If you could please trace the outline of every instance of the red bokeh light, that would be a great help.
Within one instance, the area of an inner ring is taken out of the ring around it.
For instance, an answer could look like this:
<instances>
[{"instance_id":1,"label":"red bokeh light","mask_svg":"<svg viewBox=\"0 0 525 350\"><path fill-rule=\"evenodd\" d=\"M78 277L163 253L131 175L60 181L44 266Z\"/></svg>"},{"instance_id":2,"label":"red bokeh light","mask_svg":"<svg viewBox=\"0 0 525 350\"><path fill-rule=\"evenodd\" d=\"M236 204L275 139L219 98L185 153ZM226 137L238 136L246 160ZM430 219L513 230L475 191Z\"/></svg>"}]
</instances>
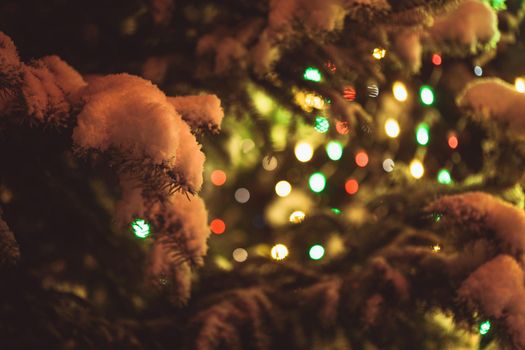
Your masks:
<instances>
[{"instance_id":1,"label":"red bokeh light","mask_svg":"<svg viewBox=\"0 0 525 350\"><path fill-rule=\"evenodd\" d=\"M352 195L358 192L359 186L358 181L354 179L348 179L345 184L345 190L348 194Z\"/></svg>"},{"instance_id":2,"label":"red bokeh light","mask_svg":"<svg viewBox=\"0 0 525 350\"><path fill-rule=\"evenodd\" d=\"M349 127L348 122L342 121L337 121L336 124L336 131L340 134L344 135L348 134L350 130Z\"/></svg>"},{"instance_id":3,"label":"red bokeh light","mask_svg":"<svg viewBox=\"0 0 525 350\"><path fill-rule=\"evenodd\" d=\"M215 219L211 221L210 226L211 231L215 234L219 235L224 233L226 228L226 225L224 221L220 219Z\"/></svg>"},{"instance_id":4,"label":"red bokeh light","mask_svg":"<svg viewBox=\"0 0 525 350\"><path fill-rule=\"evenodd\" d=\"M458 140L457 136L454 135L450 135L448 139L448 144L451 149L455 149L457 148L459 144L459 140Z\"/></svg>"},{"instance_id":5,"label":"red bokeh light","mask_svg":"<svg viewBox=\"0 0 525 350\"><path fill-rule=\"evenodd\" d=\"M356 98L357 93L356 92L355 88L351 86L348 86L344 88L343 93L343 98L349 101L354 101Z\"/></svg>"},{"instance_id":6,"label":"red bokeh light","mask_svg":"<svg viewBox=\"0 0 525 350\"><path fill-rule=\"evenodd\" d=\"M356 164L360 167L366 167L369 161L369 158L366 152L365 151L361 151L356 154L355 159Z\"/></svg>"},{"instance_id":7,"label":"red bokeh light","mask_svg":"<svg viewBox=\"0 0 525 350\"><path fill-rule=\"evenodd\" d=\"M227 177L225 172L221 170L214 170L211 174L210 178L213 185L214 184L216 186L223 186L226 181Z\"/></svg>"},{"instance_id":8,"label":"red bokeh light","mask_svg":"<svg viewBox=\"0 0 525 350\"><path fill-rule=\"evenodd\" d=\"M437 66L441 65L442 61L442 59L440 55L438 54L433 54L432 59L432 63Z\"/></svg>"}]
</instances>

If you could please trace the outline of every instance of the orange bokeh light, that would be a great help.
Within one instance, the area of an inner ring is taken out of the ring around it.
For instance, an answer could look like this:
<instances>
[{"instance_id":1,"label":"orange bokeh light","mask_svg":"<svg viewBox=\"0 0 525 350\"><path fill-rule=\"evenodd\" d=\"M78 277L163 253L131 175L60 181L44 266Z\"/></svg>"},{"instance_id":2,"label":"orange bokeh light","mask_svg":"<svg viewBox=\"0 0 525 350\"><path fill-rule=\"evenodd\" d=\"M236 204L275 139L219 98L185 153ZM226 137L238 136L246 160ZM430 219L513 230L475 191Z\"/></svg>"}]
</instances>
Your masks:
<instances>
[{"instance_id":1,"label":"orange bokeh light","mask_svg":"<svg viewBox=\"0 0 525 350\"><path fill-rule=\"evenodd\" d=\"M210 226L211 231L215 234L219 235L224 233L226 229L226 225L224 221L220 219L215 219L211 221Z\"/></svg>"},{"instance_id":2,"label":"orange bokeh light","mask_svg":"<svg viewBox=\"0 0 525 350\"><path fill-rule=\"evenodd\" d=\"M214 170L211 174L210 178L213 185L214 184L216 186L223 186L226 181L227 177L225 172L221 170Z\"/></svg>"},{"instance_id":3,"label":"orange bokeh light","mask_svg":"<svg viewBox=\"0 0 525 350\"><path fill-rule=\"evenodd\" d=\"M361 151L356 154L355 159L356 164L360 167L366 167L369 161L369 158L366 152L365 151Z\"/></svg>"},{"instance_id":4,"label":"orange bokeh light","mask_svg":"<svg viewBox=\"0 0 525 350\"><path fill-rule=\"evenodd\" d=\"M354 179L348 179L345 184L345 190L348 194L352 195L358 192L359 186L358 181Z\"/></svg>"},{"instance_id":5,"label":"orange bokeh light","mask_svg":"<svg viewBox=\"0 0 525 350\"><path fill-rule=\"evenodd\" d=\"M451 149L455 149L457 148L459 144L459 141L457 137L458 136L452 135L448 137L448 144Z\"/></svg>"}]
</instances>

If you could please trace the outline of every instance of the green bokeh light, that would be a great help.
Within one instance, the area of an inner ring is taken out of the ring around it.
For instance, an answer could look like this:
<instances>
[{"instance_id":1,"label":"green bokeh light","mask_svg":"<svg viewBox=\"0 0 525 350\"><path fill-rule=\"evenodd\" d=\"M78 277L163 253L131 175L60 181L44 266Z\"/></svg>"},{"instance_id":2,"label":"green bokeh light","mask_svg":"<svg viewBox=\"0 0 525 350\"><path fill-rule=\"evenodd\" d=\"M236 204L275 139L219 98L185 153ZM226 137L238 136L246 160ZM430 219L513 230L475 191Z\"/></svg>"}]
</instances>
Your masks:
<instances>
[{"instance_id":1,"label":"green bokeh light","mask_svg":"<svg viewBox=\"0 0 525 350\"><path fill-rule=\"evenodd\" d=\"M485 335L489 332L491 328L491 324L488 320L480 324L479 331L479 332L481 335Z\"/></svg>"},{"instance_id":2,"label":"green bokeh light","mask_svg":"<svg viewBox=\"0 0 525 350\"><path fill-rule=\"evenodd\" d=\"M330 141L326 146L326 151L329 158L334 161L341 159L343 152L343 147L341 143L337 141Z\"/></svg>"},{"instance_id":3,"label":"green bokeh light","mask_svg":"<svg viewBox=\"0 0 525 350\"><path fill-rule=\"evenodd\" d=\"M315 120L314 125L315 130L320 133L325 133L329 130L330 124L327 118L320 116L316 116Z\"/></svg>"},{"instance_id":4,"label":"green bokeh light","mask_svg":"<svg viewBox=\"0 0 525 350\"><path fill-rule=\"evenodd\" d=\"M314 67L309 67L304 71L304 75L303 76L305 80L316 82L320 82L322 79L322 75L319 69L318 69Z\"/></svg>"},{"instance_id":5,"label":"green bokeh light","mask_svg":"<svg viewBox=\"0 0 525 350\"><path fill-rule=\"evenodd\" d=\"M149 223L146 220L138 218L131 223L131 228L135 236L141 238L145 238L149 236L151 232L151 227Z\"/></svg>"},{"instance_id":6,"label":"green bokeh light","mask_svg":"<svg viewBox=\"0 0 525 350\"><path fill-rule=\"evenodd\" d=\"M320 193L321 192L325 189L326 185L326 178L323 173L317 172L313 174L312 174L309 179L309 186L312 191L316 193Z\"/></svg>"},{"instance_id":7,"label":"green bokeh light","mask_svg":"<svg viewBox=\"0 0 525 350\"><path fill-rule=\"evenodd\" d=\"M416 140L419 145L426 146L429 142L430 139L429 126L427 123L421 123L417 126L416 133Z\"/></svg>"},{"instance_id":8,"label":"green bokeh light","mask_svg":"<svg viewBox=\"0 0 525 350\"><path fill-rule=\"evenodd\" d=\"M318 244L317 244L310 247L309 252L309 257L313 260L318 260L322 259L325 253L325 251L324 247Z\"/></svg>"},{"instance_id":9,"label":"green bokeh light","mask_svg":"<svg viewBox=\"0 0 525 350\"><path fill-rule=\"evenodd\" d=\"M453 181L450 172L446 169L442 169L438 172L437 177L437 181L441 184L443 184L448 185L453 183Z\"/></svg>"},{"instance_id":10,"label":"green bokeh light","mask_svg":"<svg viewBox=\"0 0 525 350\"><path fill-rule=\"evenodd\" d=\"M423 85L420 89L420 96L421 102L425 105L429 106L433 104L435 100L434 92L433 88L427 85Z\"/></svg>"}]
</instances>

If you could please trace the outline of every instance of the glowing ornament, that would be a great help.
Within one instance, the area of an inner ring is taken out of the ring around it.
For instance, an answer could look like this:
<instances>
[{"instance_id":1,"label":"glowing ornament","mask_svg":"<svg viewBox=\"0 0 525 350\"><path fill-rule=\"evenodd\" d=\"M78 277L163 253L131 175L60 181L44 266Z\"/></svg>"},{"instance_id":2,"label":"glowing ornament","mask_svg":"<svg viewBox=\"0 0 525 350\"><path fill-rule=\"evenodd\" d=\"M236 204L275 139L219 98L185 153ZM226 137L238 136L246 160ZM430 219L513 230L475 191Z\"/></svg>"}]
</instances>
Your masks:
<instances>
[{"instance_id":1,"label":"glowing ornament","mask_svg":"<svg viewBox=\"0 0 525 350\"><path fill-rule=\"evenodd\" d=\"M315 172L317 173L312 174L309 179L309 186L312 191L316 193L320 193L321 192L325 189L326 185L326 180L325 175L319 172Z\"/></svg>"},{"instance_id":2,"label":"glowing ornament","mask_svg":"<svg viewBox=\"0 0 525 350\"><path fill-rule=\"evenodd\" d=\"M525 93L525 79L521 77L519 77L515 79L515 87L516 91L521 93Z\"/></svg>"},{"instance_id":3,"label":"glowing ornament","mask_svg":"<svg viewBox=\"0 0 525 350\"><path fill-rule=\"evenodd\" d=\"M366 167L369 161L369 158L366 152L365 151L361 151L356 154L355 159L356 164L360 167Z\"/></svg>"},{"instance_id":4,"label":"glowing ornament","mask_svg":"<svg viewBox=\"0 0 525 350\"><path fill-rule=\"evenodd\" d=\"M386 55L386 49L382 48L375 48L372 54L375 59L379 60L383 59Z\"/></svg>"},{"instance_id":5,"label":"glowing ornament","mask_svg":"<svg viewBox=\"0 0 525 350\"><path fill-rule=\"evenodd\" d=\"M334 161L341 159L343 152L343 147L341 143L337 141L330 141L326 146L326 152L329 158Z\"/></svg>"},{"instance_id":6,"label":"glowing ornament","mask_svg":"<svg viewBox=\"0 0 525 350\"><path fill-rule=\"evenodd\" d=\"M355 179L348 179L345 183L345 190L348 194L353 195L357 193L359 188L359 185L357 180Z\"/></svg>"},{"instance_id":7,"label":"glowing ornament","mask_svg":"<svg viewBox=\"0 0 525 350\"><path fill-rule=\"evenodd\" d=\"M318 244L317 244L310 247L309 252L309 257L313 260L318 260L322 259L325 253L325 250L323 246Z\"/></svg>"},{"instance_id":8,"label":"glowing ornament","mask_svg":"<svg viewBox=\"0 0 525 350\"><path fill-rule=\"evenodd\" d=\"M420 96L421 102L425 105L429 106L433 104L435 99L433 88L427 85L423 85L420 89Z\"/></svg>"},{"instance_id":9,"label":"glowing ornament","mask_svg":"<svg viewBox=\"0 0 525 350\"><path fill-rule=\"evenodd\" d=\"M343 98L349 101L355 101L357 94L355 88L352 86L346 86L343 90Z\"/></svg>"},{"instance_id":10,"label":"glowing ornament","mask_svg":"<svg viewBox=\"0 0 525 350\"><path fill-rule=\"evenodd\" d=\"M275 244L271 249L271 255L273 259L277 260L281 260L285 259L288 255L289 253L288 249L285 245L281 244Z\"/></svg>"},{"instance_id":11,"label":"glowing ornament","mask_svg":"<svg viewBox=\"0 0 525 350\"><path fill-rule=\"evenodd\" d=\"M374 98L376 98L379 94L379 87L375 84L371 84L367 86L368 96Z\"/></svg>"},{"instance_id":12,"label":"glowing ornament","mask_svg":"<svg viewBox=\"0 0 525 350\"><path fill-rule=\"evenodd\" d=\"M422 163L418 160L414 159L410 164L409 167L411 175L416 179L420 179L424 174L424 167Z\"/></svg>"},{"instance_id":13,"label":"glowing ornament","mask_svg":"<svg viewBox=\"0 0 525 350\"><path fill-rule=\"evenodd\" d=\"M145 238L149 236L151 232L151 227L149 223L145 220L140 218L135 220L131 223L131 227L132 231L136 237L141 238Z\"/></svg>"},{"instance_id":14,"label":"glowing ornament","mask_svg":"<svg viewBox=\"0 0 525 350\"><path fill-rule=\"evenodd\" d=\"M317 132L321 133L325 133L329 130L330 124L327 118L320 116L316 116L314 124L314 128Z\"/></svg>"},{"instance_id":15,"label":"glowing ornament","mask_svg":"<svg viewBox=\"0 0 525 350\"><path fill-rule=\"evenodd\" d=\"M400 127L398 121L392 118L390 118L386 120L385 125L385 131L387 135L391 138L396 138L399 136L400 132Z\"/></svg>"},{"instance_id":16,"label":"glowing ornament","mask_svg":"<svg viewBox=\"0 0 525 350\"><path fill-rule=\"evenodd\" d=\"M299 211L295 211L290 215L289 220L292 223L297 224L303 222L305 218L305 214L303 211L297 210Z\"/></svg>"},{"instance_id":17,"label":"glowing ornament","mask_svg":"<svg viewBox=\"0 0 525 350\"><path fill-rule=\"evenodd\" d=\"M224 171L220 170L215 170L211 173L210 178L210 179L213 185L217 186L221 186L224 185L227 179L226 173Z\"/></svg>"},{"instance_id":18,"label":"glowing ornament","mask_svg":"<svg viewBox=\"0 0 525 350\"><path fill-rule=\"evenodd\" d=\"M485 335L490 331L491 327L491 322L487 320L480 324L479 331L479 332L481 335Z\"/></svg>"},{"instance_id":19,"label":"glowing ornament","mask_svg":"<svg viewBox=\"0 0 525 350\"><path fill-rule=\"evenodd\" d=\"M429 129L429 125L426 123L421 123L417 126L416 131L416 140L419 145L426 146L429 142L430 138Z\"/></svg>"},{"instance_id":20,"label":"glowing ornament","mask_svg":"<svg viewBox=\"0 0 525 350\"><path fill-rule=\"evenodd\" d=\"M394 95L394 98L398 101L403 102L407 100L408 96L408 92L404 83L397 81L393 84L392 90Z\"/></svg>"},{"instance_id":21,"label":"glowing ornament","mask_svg":"<svg viewBox=\"0 0 525 350\"><path fill-rule=\"evenodd\" d=\"M273 156L265 156L262 161L262 165L265 170L268 171L272 171L276 169L278 164L277 158Z\"/></svg>"},{"instance_id":22,"label":"glowing ornament","mask_svg":"<svg viewBox=\"0 0 525 350\"><path fill-rule=\"evenodd\" d=\"M313 148L309 143L305 142L300 142L296 144L294 151L296 158L301 162L307 162L311 160L313 155Z\"/></svg>"},{"instance_id":23,"label":"glowing ornament","mask_svg":"<svg viewBox=\"0 0 525 350\"><path fill-rule=\"evenodd\" d=\"M291 193L292 187L289 182L282 180L283 181L279 181L275 186L275 191L277 195L281 197L285 197L287 196Z\"/></svg>"},{"instance_id":24,"label":"glowing ornament","mask_svg":"<svg viewBox=\"0 0 525 350\"><path fill-rule=\"evenodd\" d=\"M458 147L459 143L459 141L457 137L454 133L450 133L448 139L448 145L451 149L455 149Z\"/></svg>"},{"instance_id":25,"label":"glowing ornament","mask_svg":"<svg viewBox=\"0 0 525 350\"><path fill-rule=\"evenodd\" d=\"M223 234L225 232L226 226L225 222L222 220L217 218L217 219L212 220L210 224L210 228L212 232L213 233L217 235Z\"/></svg>"},{"instance_id":26,"label":"glowing ornament","mask_svg":"<svg viewBox=\"0 0 525 350\"><path fill-rule=\"evenodd\" d=\"M322 75L319 69L318 69L314 67L308 67L304 72L303 78L308 81L319 82L322 80Z\"/></svg>"},{"instance_id":27,"label":"glowing ornament","mask_svg":"<svg viewBox=\"0 0 525 350\"><path fill-rule=\"evenodd\" d=\"M451 175L449 171L445 169L441 169L438 173L437 177L437 181L441 184L445 184L447 185L452 184L453 181Z\"/></svg>"},{"instance_id":28,"label":"glowing ornament","mask_svg":"<svg viewBox=\"0 0 525 350\"><path fill-rule=\"evenodd\" d=\"M474 69L474 74L479 77L481 77L483 75L483 71L482 67L478 66L475 66Z\"/></svg>"},{"instance_id":29,"label":"glowing ornament","mask_svg":"<svg viewBox=\"0 0 525 350\"><path fill-rule=\"evenodd\" d=\"M436 66L438 66L442 64L442 57L438 54L433 54L432 57L432 63Z\"/></svg>"},{"instance_id":30,"label":"glowing ornament","mask_svg":"<svg viewBox=\"0 0 525 350\"><path fill-rule=\"evenodd\" d=\"M389 173L393 171L395 166L395 164L393 160L391 159L385 159L382 164L384 171Z\"/></svg>"},{"instance_id":31,"label":"glowing ornament","mask_svg":"<svg viewBox=\"0 0 525 350\"><path fill-rule=\"evenodd\" d=\"M242 262L246 261L248 257L248 253L245 249L241 248L236 248L233 252L232 254L233 258L236 262Z\"/></svg>"},{"instance_id":32,"label":"glowing ornament","mask_svg":"<svg viewBox=\"0 0 525 350\"><path fill-rule=\"evenodd\" d=\"M348 134L350 131L349 127L348 122L344 121L337 121L336 124L336 130L339 134L344 135Z\"/></svg>"},{"instance_id":33,"label":"glowing ornament","mask_svg":"<svg viewBox=\"0 0 525 350\"><path fill-rule=\"evenodd\" d=\"M250 198L250 192L245 188L240 188L236 190L234 196L235 200L240 203L247 203Z\"/></svg>"}]
</instances>

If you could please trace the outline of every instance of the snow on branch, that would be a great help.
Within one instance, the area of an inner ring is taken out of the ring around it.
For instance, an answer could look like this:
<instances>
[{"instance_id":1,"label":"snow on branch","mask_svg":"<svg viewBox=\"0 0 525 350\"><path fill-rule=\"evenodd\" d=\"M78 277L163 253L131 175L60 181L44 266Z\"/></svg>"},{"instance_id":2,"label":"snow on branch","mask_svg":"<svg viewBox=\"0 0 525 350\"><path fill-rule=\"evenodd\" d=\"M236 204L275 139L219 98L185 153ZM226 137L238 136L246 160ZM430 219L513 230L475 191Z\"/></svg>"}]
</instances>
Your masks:
<instances>
[{"instance_id":1,"label":"snow on branch","mask_svg":"<svg viewBox=\"0 0 525 350\"><path fill-rule=\"evenodd\" d=\"M168 100L175 108L185 122L189 124L192 130L196 130L207 129L216 131L220 129L220 125L224 116L224 113L221 107L219 98L215 95L201 95L197 96L185 96L169 97Z\"/></svg>"},{"instance_id":2,"label":"snow on branch","mask_svg":"<svg viewBox=\"0 0 525 350\"><path fill-rule=\"evenodd\" d=\"M521 135L525 134L525 118L523 118L523 112L525 109L525 95L516 91L513 85L507 83L497 78L488 78L484 79L477 79L467 85L462 94L458 97L457 102L460 107L472 114L474 118L484 120L491 119L495 120L508 127L509 132L516 135Z\"/></svg>"},{"instance_id":3,"label":"snow on branch","mask_svg":"<svg viewBox=\"0 0 525 350\"><path fill-rule=\"evenodd\" d=\"M10 230L6 223L0 217L0 269L14 265L18 261L20 254L18 245L13 234Z\"/></svg>"}]
</instances>

